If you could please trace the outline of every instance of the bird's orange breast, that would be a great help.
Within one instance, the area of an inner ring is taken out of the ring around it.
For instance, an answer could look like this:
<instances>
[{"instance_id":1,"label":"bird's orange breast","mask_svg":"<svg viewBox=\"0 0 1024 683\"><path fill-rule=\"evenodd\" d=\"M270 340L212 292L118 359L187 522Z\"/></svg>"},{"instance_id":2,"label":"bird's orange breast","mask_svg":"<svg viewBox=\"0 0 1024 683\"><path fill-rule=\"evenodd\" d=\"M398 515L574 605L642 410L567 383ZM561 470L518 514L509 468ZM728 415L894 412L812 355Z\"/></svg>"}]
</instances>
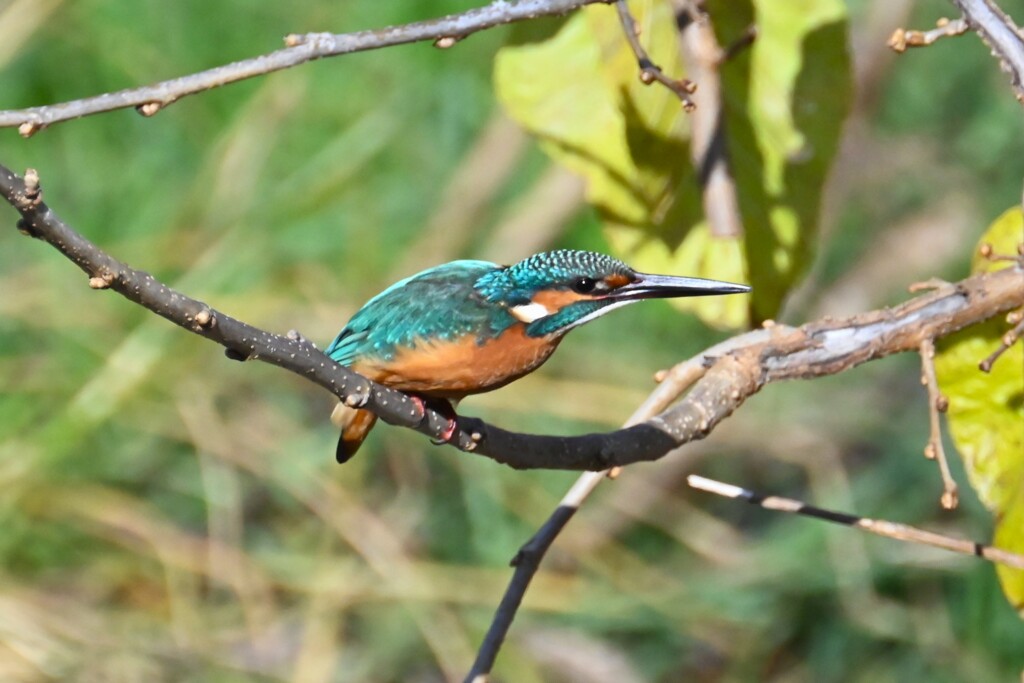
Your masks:
<instances>
[{"instance_id":1,"label":"bird's orange breast","mask_svg":"<svg viewBox=\"0 0 1024 683\"><path fill-rule=\"evenodd\" d=\"M368 358L359 359L352 364L352 369L372 380L399 390L446 398L460 398L466 395L485 392L498 388L534 370L548 358L558 345L560 338L532 338L525 335L525 325L515 324L493 339L478 343L476 335L467 335L451 341L417 341L414 347L400 348L391 360Z\"/></svg>"}]
</instances>

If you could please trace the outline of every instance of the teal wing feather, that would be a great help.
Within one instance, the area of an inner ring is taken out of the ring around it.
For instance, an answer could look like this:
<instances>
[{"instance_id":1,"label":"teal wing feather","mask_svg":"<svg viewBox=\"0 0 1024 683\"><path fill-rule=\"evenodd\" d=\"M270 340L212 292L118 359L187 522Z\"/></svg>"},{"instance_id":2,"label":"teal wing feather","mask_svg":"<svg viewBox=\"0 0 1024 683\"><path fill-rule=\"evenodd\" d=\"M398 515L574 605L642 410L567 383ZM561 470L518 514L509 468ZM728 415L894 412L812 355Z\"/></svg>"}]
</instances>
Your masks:
<instances>
[{"instance_id":1,"label":"teal wing feather","mask_svg":"<svg viewBox=\"0 0 1024 683\"><path fill-rule=\"evenodd\" d=\"M495 264L482 261L456 261L428 270L396 283L367 302L354 316L326 350L327 355L342 365L350 365L360 358L367 357L391 359L398 348L414 347L419 340L452 339L475 333L481 342L498 334L516 321L504 309L487 302L472 286L481 276L500 267Z\"/></svg>"}]
</instances>

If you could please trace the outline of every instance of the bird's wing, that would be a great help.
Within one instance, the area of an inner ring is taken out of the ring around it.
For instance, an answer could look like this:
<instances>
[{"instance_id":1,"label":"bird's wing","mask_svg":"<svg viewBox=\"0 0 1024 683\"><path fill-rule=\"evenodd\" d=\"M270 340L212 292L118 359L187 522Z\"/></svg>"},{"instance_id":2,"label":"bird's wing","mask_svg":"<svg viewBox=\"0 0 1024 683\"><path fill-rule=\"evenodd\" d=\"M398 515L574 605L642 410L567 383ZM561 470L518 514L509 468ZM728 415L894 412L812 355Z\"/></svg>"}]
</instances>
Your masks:
<instances>
[{"instance_id":1,"label":"bird's wing","mask_svg":"<svg viewBox=\"0 0 1024 683\"><path fill-rule=\"evenodd\" d=\"M424 272L397 283L372 299L357 312L325 352L339 364L350 365L360 358L368 357L390 359L397 348L412 347L421 339L439 340L456 339L472 333L482 338L495 335L514 320L503 311L484 301L472 286L480 276L496 268L496 264L480 261L456 261Z\"/></svg>"}]
</instances>

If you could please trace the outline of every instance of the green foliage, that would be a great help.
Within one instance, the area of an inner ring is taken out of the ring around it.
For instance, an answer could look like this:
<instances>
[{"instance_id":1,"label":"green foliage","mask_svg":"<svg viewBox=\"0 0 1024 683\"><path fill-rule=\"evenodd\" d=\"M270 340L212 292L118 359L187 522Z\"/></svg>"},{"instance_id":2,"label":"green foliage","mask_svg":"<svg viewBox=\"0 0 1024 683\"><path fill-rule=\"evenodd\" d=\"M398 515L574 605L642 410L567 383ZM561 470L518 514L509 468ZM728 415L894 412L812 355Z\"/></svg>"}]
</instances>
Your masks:
<instances>
[{"instance_id":1,"label":"green foliage","mask_svg":"<svg viewBox=\"0 0 1024 683\"><path fill-rule=\"evenodd\" d=\"M1013 552L1024 553L1024 401L1024 345L1019 343L1010 348L994 365L990 373L981 372L977 364L995 349L1007 327L1004 320L994 319L983 325L974 326L943 341L936 359L936 370L941 389L949 398L949 431L965 463L971 484L986 507L993 512L996 522L993 545ZM982 237L979 244L989 243L997 254L1014 254L1024 237L1024 215L1019 206L1008 210L993 223ZM1007 598L1024 617L1024 571L999 565L997 569ZM1010 266L1007 262L990 261L979 254L974 257L972 273L987 272Z\"/></svg>"},{"instance_id":2,"label":"green foliage","mask_svg":"<svg viewBox=\"0 0 1024 683\"><path fill-rule=\"evenodd\" d=\"M845 9L839 0L809 0L802 2L712 3L720 45L728 45L740 38L748 25L756 22L759 35L753 46L722 66L723 118L716 134L729 162L745 233L741 236L714 235L704 218L700 178L693 165L681 161L692 157L690 122L674 94L659 85L646 86L636 78L635 60L612 8L598 7L573 15L549 32L522 29L497 56L494 74L499 97L511 115L539 139L546 153L587 179L587 200L601 212L609 242L618 255L650 272L685 272L710 278L752 282L752 296L673 301L715 326L739 327L777 315L783 299L809 264L818 227L821 190L836 149L851 90ZM685 75L670 1L646 0L632 3L643 43L655 63L674 78Z\"/></svg>"}]
</instances>

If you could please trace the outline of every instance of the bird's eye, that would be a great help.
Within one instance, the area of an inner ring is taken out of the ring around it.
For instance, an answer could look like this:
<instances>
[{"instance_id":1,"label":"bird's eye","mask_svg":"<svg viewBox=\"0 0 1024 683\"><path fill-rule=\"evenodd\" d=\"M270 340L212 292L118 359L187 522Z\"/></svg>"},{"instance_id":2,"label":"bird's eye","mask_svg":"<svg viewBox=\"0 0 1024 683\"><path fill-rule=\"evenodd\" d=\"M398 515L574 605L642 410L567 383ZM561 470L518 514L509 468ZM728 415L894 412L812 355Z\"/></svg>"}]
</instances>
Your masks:
<instances>
[{"instance_id":1,"label":"bird's eye","mask_svg":"<svg viewBox=\"0 0 1024 683\"><path fill-rule=\"evenodd\" d=\"M573 290L578 293L584 294L592 292L596 288L597 282L595 279L587 277L580 277L575 280L572 285Z\"/></svg>"}]
</instances>

